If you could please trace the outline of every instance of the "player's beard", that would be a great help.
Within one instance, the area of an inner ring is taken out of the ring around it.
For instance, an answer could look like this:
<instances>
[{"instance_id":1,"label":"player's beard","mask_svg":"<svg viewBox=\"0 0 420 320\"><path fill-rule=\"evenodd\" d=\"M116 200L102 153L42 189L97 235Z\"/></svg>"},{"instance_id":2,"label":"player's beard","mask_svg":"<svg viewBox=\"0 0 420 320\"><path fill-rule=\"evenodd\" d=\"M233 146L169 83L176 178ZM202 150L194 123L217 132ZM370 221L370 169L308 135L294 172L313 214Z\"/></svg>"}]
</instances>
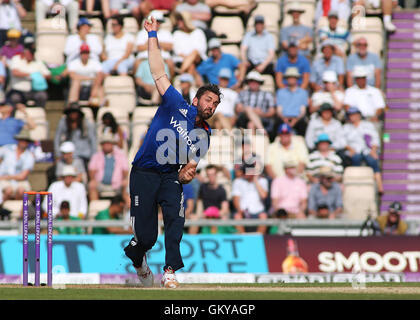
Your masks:
<instances>
[{"instance_id":1,"label":"player's beard","mask_svg":"<svg viewBox=\"0 0 420 320\"><path fill-rule=\"evenodd\" d=\"M199 117L203 120L206 120L213 116L213 112L209 109L205 110L205 108L203 107L198 103L197 107L198 113L197 113Z\"/></svg>"}]
</instances>

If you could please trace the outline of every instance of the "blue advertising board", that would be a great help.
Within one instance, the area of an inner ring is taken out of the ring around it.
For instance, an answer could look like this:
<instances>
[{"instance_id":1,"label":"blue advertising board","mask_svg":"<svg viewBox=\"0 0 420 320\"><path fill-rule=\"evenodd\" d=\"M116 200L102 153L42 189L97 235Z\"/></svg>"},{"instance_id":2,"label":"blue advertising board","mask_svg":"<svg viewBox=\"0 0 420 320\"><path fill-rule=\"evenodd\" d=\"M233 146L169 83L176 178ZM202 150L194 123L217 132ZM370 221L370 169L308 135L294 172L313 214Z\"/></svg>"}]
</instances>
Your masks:
<instances>
[{"instance_id":1,"label":"blue advertising board","mask_svg":"<svg viewBox=\"0 0 420 320\"><path fill-rule=\"evenodd\" d=\"M185 267L179 271L188 272L199 272L222 273L230 272L239 273L263 273L268 272L268 267L263 236L259 235L184 235L181 244L181 252ZM90 273L119 274L134 273L131 262L124 254L123 250L132 236L118 235L55 235L53 242L53 266L60 266L62 271L73 273ZM22 274L22 238L18 236L0 236L0 274ZM159 236L155 245L148 253L148 263L154 273L160 273L165 263L164 236ZM41 273L46 272L46 251L47 247L46 236L41 236ZM29 269L32 273L34 269L34 239L32 235L29 239Z\"/></svg>"}]
</instances>

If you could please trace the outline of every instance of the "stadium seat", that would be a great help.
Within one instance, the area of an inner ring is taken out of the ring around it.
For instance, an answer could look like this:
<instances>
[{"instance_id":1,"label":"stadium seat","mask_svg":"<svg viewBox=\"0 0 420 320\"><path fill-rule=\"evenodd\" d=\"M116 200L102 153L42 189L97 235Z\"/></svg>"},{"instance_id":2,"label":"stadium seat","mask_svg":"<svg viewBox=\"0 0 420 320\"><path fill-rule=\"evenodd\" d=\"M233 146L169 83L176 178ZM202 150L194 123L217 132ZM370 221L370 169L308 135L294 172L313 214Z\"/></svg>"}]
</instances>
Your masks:
<instances>
[{"instance_id":1,"label":"stadium seat","mask_svg":"<svg viewBox=\"0 0 420 320\"><path fill-rule=\"evenodd\" d=\"M40 60L50 65L60 65L64 63L64 51L66 39L68 33L67 28L65 21L61 21L59 24L56 19L43 19L37 27L36 38L36 59Z\"/></svg>"},{"instance_id":2,"label":"stadium seat","mask_svg":"<svg viewBox=\"0 0 420 320\"><path fill-rule=\"evenodd\" d=\"M241 42L244 35L244 28L243 24L242 19L236 16L228 17L220 16L216 16L212 21L211 25L211 29L219 36L224 35L227 37L221 39L222 44L230 44L234 43L238 44Z\"/></svg>"},{"instance_id":3,"label":"stadium seat","mask_svg":"<svg viewBox=\"0 0 420 320\"><path fill-rule=\"evenodd\" d=\"M260 15L264 16L265 20L265 26L267 30L275 33L279 32L279 22L281 18L281 12L279 4L274 2L258 2L256 9L252 12L247 24L247 31L254 29L254 19L256 15Z\"/></svg>"},{"instance_id":4,"label":"stadium seat","mask_svg":"<svg viewBox=\"0 0 420 320\"><path fill-rule=\"evenodd\" d=\"M235 44L230 44L232 45L222 45L221 48L222 52L225 53L230 54L234 56L239 59L240 59L240 50L239 46Z\"/></svg>"},{"instance_id":5,"label":"stadium seat","mask_svg":"<svg viewBox=\"0 0 420 320\"><path fill-rule=\"evenodd\" d=\"M377 214L377 206L375 198L376 191L375 190L375 182L373 170L369 167L347 167L344 172L343 177L343 184L344 188L343 193L343 212L346 219L361 220L366 219L369 214L374 218Z\"/></svg>"},{"instance_id":6,"label":"stadium seat","mask_svg":"<svg viewBox=\"0 0 420 320\"><path fill-rule=\"evenodd\" d=\"M226 7L224 6L217 6L213 8L214 16L239 16L241 12L240 11L240 10L235 9Z\"/></svg>"},{"instance_id":7,"label":"stadium seat","mask_svg":"<svg viewBox=\"0 0 420 320\"><path fill-rule=\"evenodd\" d=\"M135 108L133 113L132 120L133 124L144 124L148 125L154 116L158 108L157 106L151 106L149 107L137 107Z\"/></svg>"},{"instance_id":8,"label":"stadium seat","mask_svg":"<svg viewBox=\"0 0 420 320\"><path fill-rule=\"evenodd\" d=\"M98 213L99 212L106 209L110 207L111 201L109 200L93 200L89 202L89 207L87 219L90 220L95 220L95 218Z\"/></svg>"},{"instance_id":9,"label":"stadium seat","mask_svg":"<svg viewBox=\"0 0 420 320\"><path fill-rule=\"evenodd\" d=\"M84 115L87 120L94 124L95 123L94 116L92 109L88 107L81 107L81 111L82 111Z\"/></svg>"},{"instance_id":10,"label":"stadium seat","mask_svg":"<svg viewBox=\"0 0 420 320\"><path fill-rule=\"evenodd\" d=\"M264 80L264 82L261 87L261 91L262 90L268 91L274 94L275 92L275 85L273 77L271 75L267 75L263 74L264 75L261 75Z\"/></svg>"},{"instance_id":11,"label":"stadium seat","mask_svg":"<svg viewBox=\"0 0 420 320\"><path fill-rule=\"evenodd\" d=\"M125 109L127 113L132 113L136 105L136 95L135 90L134 81L131 77L127 76L109 76L105 78L104 87L105 97L107 101L109 107L114 107L121 108Z\"/></svg>"},{"instance_id":12,"label":"stadium seat","mask_svg":"<svg viewBox=\"0 0 420 320\"><path fill-rule=\"evenodd\" d=\"M49 124L46 117L46 113L44 108L36 107L32 107L30 108L26 108L26 112L27 112L29 117L33 119L36 125L35 129L30 130L30 134L31 138L35 141L40 141L47 140L48 138ZM25 116L21 111L17 110L15 114L15 118L24 120Z\"/></svg>"},{"instance_id":13,"label":"stadium seat","mask_svg":"<svg viewBox=\"0 0 420 320\"><path fill-rule=\"evenodd\" d=\"M17 221L21 216L23 208L23 204L22 200L6 200L2 205L3 208L7 210L11 211L10 218L13 221Z\"/></svg>"},{"instance_id":14,"label":"stadium seat","mask_svg":"<svg viewBox=\"0 0 420 320\"><path fill-rule=\"evenodd\" d=\"M100 39L101 41L103 40L104 32L103 25L102 21L98 18L91 18L89 20L92 25L90 32L92 34L93 34L97 35Z\"/></svg>"},{"instance_id":15,"label":"stadium seat","mask_svg":"<svg viewBox=\"0 0 420 320\"><path fill-rule=\"evenodd\" d=\"M315 1L305 0L301 0L303 1L286 1L283 6L283 18L282 27L290 26L292 23L292 18L290 14L287 14L288 9L292 3L296 2L300 3L299 4L305 11L301 16L300 18L300 22L304 25L312 28L314 27L315 9Z\"/></svg>"},{"instance_id":16,"label":"stadium seat","mask_svg":"<svg viewBox=\"0 0 420 320\"><path fill-rule=\"evenodd\" d=\"M363 36L367 39L368 43L368 50L377 54L382 57L382 53L384 44L384 34L382 22L381 18L375 17L367 17L359 21L352 21L352 32L351 30L352 42ZM356 52L354 46L352 48L352 53Z\"/></svg>"}]
</instances>

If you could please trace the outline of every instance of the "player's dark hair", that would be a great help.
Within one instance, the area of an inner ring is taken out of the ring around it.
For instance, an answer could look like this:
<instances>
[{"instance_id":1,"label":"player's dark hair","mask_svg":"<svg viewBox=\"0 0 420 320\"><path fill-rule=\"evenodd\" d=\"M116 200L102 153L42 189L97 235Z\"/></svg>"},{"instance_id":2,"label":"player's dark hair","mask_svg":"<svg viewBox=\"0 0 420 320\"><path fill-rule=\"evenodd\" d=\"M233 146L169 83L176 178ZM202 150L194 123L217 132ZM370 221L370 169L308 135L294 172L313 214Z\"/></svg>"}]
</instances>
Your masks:
<instances>
[{"instance_id":1,"label":"player's dark hair","mask_svg":"<svg viewBox=\"0 0 420 320\"><path fill-rule=\"evenodd\" d=\"M218 86L214 84L208 84L203 86L202 86L198 89L196 95L194 96L198 99L200 99L202 95L203 95L208 91L209 91L217 95L219 99L220 102L222 95Z\"/></svg>"}]
</instances>

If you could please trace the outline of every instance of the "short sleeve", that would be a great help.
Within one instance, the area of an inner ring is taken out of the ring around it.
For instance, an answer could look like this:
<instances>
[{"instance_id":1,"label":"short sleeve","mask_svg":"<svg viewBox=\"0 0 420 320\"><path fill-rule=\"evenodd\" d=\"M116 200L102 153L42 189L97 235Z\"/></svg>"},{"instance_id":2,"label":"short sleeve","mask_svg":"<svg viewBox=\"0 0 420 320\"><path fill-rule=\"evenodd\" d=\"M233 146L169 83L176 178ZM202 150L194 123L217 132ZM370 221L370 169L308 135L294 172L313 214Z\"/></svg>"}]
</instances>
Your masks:
<instances>
[{"instance_id":1,"label":"short sleeve","mask_svg":"<svg viewBox=\"0 0 420 320\"><path fill-rule=\"evenodd\" d=\"M180 93L171 85L170 85L162 97L162 102L161 107L168 108L179 108L183 107L188 106L187 102L184 99Z\"/></svg>"}]
</instances>

